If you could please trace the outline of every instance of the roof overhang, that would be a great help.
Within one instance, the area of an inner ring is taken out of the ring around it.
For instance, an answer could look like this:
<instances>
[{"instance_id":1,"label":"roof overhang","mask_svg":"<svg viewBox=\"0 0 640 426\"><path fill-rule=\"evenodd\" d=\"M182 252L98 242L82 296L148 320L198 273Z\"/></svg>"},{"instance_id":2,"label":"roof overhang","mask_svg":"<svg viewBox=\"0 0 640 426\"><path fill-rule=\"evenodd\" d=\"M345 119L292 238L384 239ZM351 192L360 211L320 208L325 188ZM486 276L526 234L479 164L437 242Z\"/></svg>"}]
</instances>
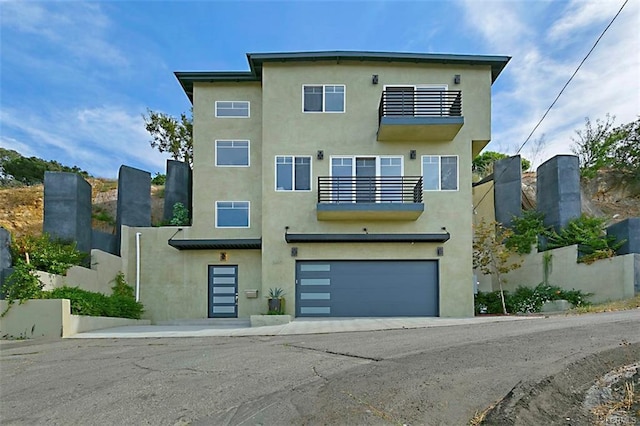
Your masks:
<instances>
[{"instance_id":1,"label":"roof overhang","mask_svg":"<svg viewBox=\"0 0 640 426\"><path fill-rule=\"evenodd\" d=\"M262 247L260 238L255 239L187 239L179 240L169 239L167 244L179 250L211 250L215 249L242 250L258 250Z\"/></svg>"},{"instance_id":2,"label":"roof overhang","mask_svg":"<svg viewBox=\"0 0 640 426\"><path fill-rule=\"evenodd\" d=\"M349 51L318 51L316 52L290 52L268 53L248 53L247 55L250 71L224 72L178 72L174 73L188 97L193 101L193 84L199 82L250 82L261 81L263 65L269 62L285 63L290 62L307 62L330 61L338 63L349 61L366 62L399 62L419 64L470 65L488 66L491 68L492 82L494 82L512 57L507 56L487 55L437 54L415 53L383 52Z\"/></svg>"},{"instance_id":3,"label":"roof overhang","mask_svg":"<svg viewBox=\"0 0 640 426\"><path fill-rule=\"evenodd\" d=\"M285 234L285 239L287 243L432 243L436 242L441 243L450 240L450 234L446 232L444 233L422 233L400 234L293 234L289 233Z\"/></svg>"}]
</instances>

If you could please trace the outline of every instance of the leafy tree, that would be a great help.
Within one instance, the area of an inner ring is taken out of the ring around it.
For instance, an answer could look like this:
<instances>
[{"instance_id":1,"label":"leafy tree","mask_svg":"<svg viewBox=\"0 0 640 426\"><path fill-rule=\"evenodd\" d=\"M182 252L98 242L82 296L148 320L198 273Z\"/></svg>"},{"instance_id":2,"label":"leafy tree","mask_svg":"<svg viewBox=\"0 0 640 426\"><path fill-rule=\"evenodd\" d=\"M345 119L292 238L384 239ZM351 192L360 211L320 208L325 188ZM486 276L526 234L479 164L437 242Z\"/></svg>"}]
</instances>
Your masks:
<instances>
[{"instance_id":1,"label":"leafy tree","mask_svg":"<svg viewBox=\"0 0 640 426\"><path fill-rule=\"evenodd\" d=\"M150 143L151 147L158 149L161 152L167 152L171 155L173 159L184 161L191 165L193 157L193 127L192 118L182 113L179 119L167 114L153 111L148 108L147 115L143 115L145 123L145 127L152 137Z\"/></svg>"},{"instance_id":2,"label":"leafy tree","mask_svg":"<svg viewBox=\"0 0 640 426\"><path fill-rule=\"evenodd\" d=\"M502 153L491 151L486 151L476 157L475 158L472 163L472 172L473 172L482 177L488 176L489 174L493 173L493 162L510 157L509 155ZM528 170L531 166L531 162L525 158L521 158L521 166L523 171Z\"/></svg>"},{"instance_id":3,"label":"leafy tree","mask_svg":"<svg viewBox=\"0 0 640 426\"><path fill-rule=\"evenodd\" d=\"M89 174L76 166L71 167L65 166L56 161L49 161L36 157L24 157L15 151L2 149L0 152L0 172L3 183L7 184L14 180L26 185L42 184L44 180L44 175L46 171L57 171L77 173L85 177L89 177Z\"/></svg>"},{"instance_id":4,"label":"leafy tree","mask_svg":"<svg viewBox=\"0 0 640 426\"><path fill-rule=\"evenodd\" d=\"M170 225L175 226L187 226L190 224L189 211L182 202L178 202L173 205L173 212L172 210L173 215L170 221Z\"/></svg>"},{"instance_id":5,"label":"leafy tree","mask_svg":"<svg viewBox=\"0 0 640 426\"><path fill-rule=\"evenodd\" d=\"M512 236L513 232L495 221L488 223L483 220L476 226L473 244L473 267L478 269L484 274L495 274L499 284L503 313L507 314L503 284L506 283L505 274L520 267L523 261L511 261L511 256L514 252L510 249L506 247L505 242Z\"/></svg>"},{"instance_id":6,"label":"leafy tree","mask_svg":"<svg viewBox=\"0 0 640 426\"><path fill-rule=\"evenodd\" d=\"M613 160L613 149L617 140L612 137L611 131L615 118L607 114L605 120L596 119L594 126L589 118L585 118L585 125L584 129L575 131L577 138L572 138L574 144L571 148L572 152L579 158L581 176L591 178L595 177L597 171L612 164Z\"/></svg>"},{"instance_id":7,"label":"leafy tree","mask_svg":"<svg viewBox=\"0 0 640 426\"><path fill-rule=\"evenodd\" d=\"M533 244L537 244L539 235L546 235L548 228L543 225L544 214L535 210L527 210L519 217L513 217L512 224L513 235L505 242L506 247L520 254L530 254Z\"/></svg>"},{"instance_id":8,"label":"leafy tree","mask_svg":"<svg viewBox=\"0 0 640 426\"><path fill-rule=\"evenodd\" d=\"M640 117L634 121L620 126L613 130L610 135L610 139L614 141L615 147L613 154L613 166L620 171L630 174L635 181L640 181Z\"/></svg>"}]
</instances>

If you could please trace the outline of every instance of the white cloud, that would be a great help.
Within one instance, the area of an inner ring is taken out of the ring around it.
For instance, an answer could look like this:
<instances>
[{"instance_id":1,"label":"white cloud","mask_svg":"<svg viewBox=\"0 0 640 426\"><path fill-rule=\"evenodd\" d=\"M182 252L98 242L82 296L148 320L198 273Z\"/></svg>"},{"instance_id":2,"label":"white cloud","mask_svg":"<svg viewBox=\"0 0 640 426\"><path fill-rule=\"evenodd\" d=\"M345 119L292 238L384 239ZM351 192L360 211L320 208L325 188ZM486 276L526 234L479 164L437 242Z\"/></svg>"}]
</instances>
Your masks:
<instances>
[{"instance_id":1,"label":"white cloud","mask_svg":"<svg viewBox=\"0 0 640 426\"><path fill-rule=\"evenodd\" d=\"M502 81L493 98L493 139L487 149L514 153L525 140L606 25L618 10L622 2L602 2L598 4L573 2L559 12L560 16L553 22L544 22L541 18L550 15L550 9L538 14L513 8L508 25L486 28L487 21L496 23L495 18L488 17L495 12L475 5L465 15L467 26L483 36L491 49L514 57L500 77ZM574 131L583 127L585 117L604 118L607 113L617 116L616 124L621 124L635 120L640 110L640 38L628 36L637 33L640 2L629 2L623 12L614 23L533 136L532 141L545 134L545 157L537 159L539 163L556 154L570 154ZM576 40L571 49L564 49L564 43L558 42L557 37ZM524 156L533 155L533 145L526 145L522 152ZM553 3L539 3L548 8L558 7ZM505 3L501 5L508 8L515 3ZM569 24L575 15L576 23Z\"/></svg>"},{"instance_id":2,"label":"white cloud","mask_svg":"<svg viewBox=\"0 0 640 426\"><path fill-rule=\"evenodd\" d=\"M55 160L69 166L75 165L97 176L115 178L120 165L124 164L151 172L159 172L164 170L167 156L152 149L149 144L149 136L145 130L141 112L131 112L115 106L108 106L97 108L57 111L48 115L27 111L3 110L2 127L23 135L25 140L36 141L29 143L22 142L16 138L2 138L2 147L16 150L24 155L33 155L49 160Z\"/></svg>"}]
</instances>

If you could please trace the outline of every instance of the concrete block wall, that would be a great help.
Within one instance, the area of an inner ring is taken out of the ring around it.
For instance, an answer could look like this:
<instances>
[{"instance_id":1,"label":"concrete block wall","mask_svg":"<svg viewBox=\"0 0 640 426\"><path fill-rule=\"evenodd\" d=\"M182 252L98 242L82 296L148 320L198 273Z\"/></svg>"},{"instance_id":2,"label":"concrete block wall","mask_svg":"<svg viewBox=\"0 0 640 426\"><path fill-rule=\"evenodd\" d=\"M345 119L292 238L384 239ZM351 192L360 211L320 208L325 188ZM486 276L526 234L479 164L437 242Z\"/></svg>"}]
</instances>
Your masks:
<instances>
[{"instance_id":1,"label":"concrete block wall","mask_svg":"<svg viewBox=\"0 0 640 426\"><path fill-rule=\"evenodd\" d=\"M522 190L521 175L522 171L521 164L521 157L517 155L512 157L499 160L494 163L494 202L496 221L500 222L506 227L510 227L513 216L520 217L522 214Z\"/></svg>"},{"instance_id":2,"label":"concrete block wall","mask_svg":"<svg viewBox=\"0 0 640 426\"><path fill-rule=\"evenodd\" d=\"M92 212L91 185L78 174L65 172L52 172L46 171L44 179L44 216L43 231L53 237L68 241L76 241L78 250L85 253L89 253L91 249L91 216Z\"/></svg>"},{"instance_id":3,"label":"concrete block wall","mask_svg":"<svg viewBox=\"0 0 640 426\"><path fill-rule=\"evenodd\" d=\"M627 240L624 244L617 252L617 254L622 255L632 253L640 253L640 218L630 218L610 226L607 229L607 235L612 235L616 237L618 241L623 240Z\"/></svg>"},{"instance_id":4,"label":"concrete block wall","mask_svg":"<svg viewBox=\"0 0 640 426\"><path fill-rule=\"evenodd\" d=\"M191 187L192 173L190 166L184 162L173 160L167 160L167 171L165 187L165 192L163 216L164 221L169 222L173 215L173 207L175 203L182 203L189 211L191 218L192 206L192 191Z\"/></svg>"},{"instance_id":5,"label":"concrete block wall","mask_svg":"<svg viewBox=\"0 0 640 426\"><path fill-rule=\"evenodd\" d=\"M545 214L544 225L554 227L557 231L566 226L569 221L581 216L581 200L578 156L569 155L558 155L548 160L537 168L537 210Z\"/></svg>"},{"instance_id":6,"label":"concrete block wall","mask_svg":"<svg viewBox=\"0 0 640 426\"><path fill-rule=\"evenodd\" d=\"M130 226L151 227L151 176L149 172L122 165L119 170L117 201L116 230L116 235L118 247L118 255L120 251L120 234L122 225Z\"/></svg>"}]
</instances>

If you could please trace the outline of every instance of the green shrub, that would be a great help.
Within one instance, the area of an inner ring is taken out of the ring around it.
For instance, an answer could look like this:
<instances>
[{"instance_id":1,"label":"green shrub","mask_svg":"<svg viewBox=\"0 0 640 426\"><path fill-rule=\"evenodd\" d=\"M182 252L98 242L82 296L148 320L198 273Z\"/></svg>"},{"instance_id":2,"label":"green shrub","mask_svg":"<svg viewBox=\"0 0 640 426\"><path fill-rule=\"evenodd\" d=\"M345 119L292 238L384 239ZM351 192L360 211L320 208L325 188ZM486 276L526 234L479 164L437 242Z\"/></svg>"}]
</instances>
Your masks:
<instances>
[{"instance_id":1,"label":"green shrub","mask_svg":"<svg viewBox=\"0 0 640 426\"><path fill-rule=\"evenodd\" d=\"M533 210L523 211L522 217L514 217L512 220L512 228L513 234L505 243L506 247L520 254L526 254L530 253L533 245L537 246L538 240L538 235L544 235L547 230L543 223L544 217L543 213Z\"/></svg>"},{"instance_id":2,"label":"green shrub","mask_svg":"<svg viewBox=\"0 0 640 426\"><path fill-rule=\"evenodd\" d=\"M175 226L188 226L190 223L189 214L189 210L182 203L178 202L173 205L173 215L170 221L170 225Z\"/></svg>"},{"instance_id":3,"label":"green shrub","mask_svg":"<svg viewBox=\"0 0 640 426\"><path fill-rule=\"evenodd\" d=\"M50 299L69 299L71 306L71 314L78 315L113 317L139 319L143 311L143 305L135 301L134 297L119 293L108 296L101 293L92 292L81 289L77 287L70 287L64 286L44 293L45 298Z\"/></svg>"},{"instance_id":4,"label":"green shrub","mask_svg":"<svg viewBox=\"0 0 640 426\"><path fill-rule=\"evenodd\" d=\"M512 293L505 291L505 302L508 312L513 313L536 313L541 311L542 306L545 302L557 300L566 300L576 307L587 306L591 303L587 299L593 294L585 293L579 290L565 290L560 287L547 285L542 283L533 288L520 286ZM475 310L476 314L498 314L502 313L502 309L500 301L500 291L492 292L478 292L475 298Z\"/></svg>"},{"instance_id":5,"label":"green shrub","mask_svg":"<svg viewBox=\"0 0 640 426\"><path fill-rule=\"evenodd\" d=\"M0 289L0 291L8 302L7 308L0 316L4 316L9 311L14 300L19 300L21 305L25 300L32 299L37 299L41 297L43 285L38 279L35 273L35 269L21 259L15 259L13 272L9 275Z\"/></svg>"},{"instance_id":6,"label":"green shrub","mask_svg":"<svg viewBox=\"0 0 640 426\"><path fill-rule=\"evenodd\" d=\"M31 265L34 269L55 274L64 275L71 266L82 264L87 258L87 254L77 251L75 243L68 243L58 239L52 239L46 234L39 236L26 236L15 239L11 246L11 253L15 263L18 258Z\"/></svg>"}]
</instances>

